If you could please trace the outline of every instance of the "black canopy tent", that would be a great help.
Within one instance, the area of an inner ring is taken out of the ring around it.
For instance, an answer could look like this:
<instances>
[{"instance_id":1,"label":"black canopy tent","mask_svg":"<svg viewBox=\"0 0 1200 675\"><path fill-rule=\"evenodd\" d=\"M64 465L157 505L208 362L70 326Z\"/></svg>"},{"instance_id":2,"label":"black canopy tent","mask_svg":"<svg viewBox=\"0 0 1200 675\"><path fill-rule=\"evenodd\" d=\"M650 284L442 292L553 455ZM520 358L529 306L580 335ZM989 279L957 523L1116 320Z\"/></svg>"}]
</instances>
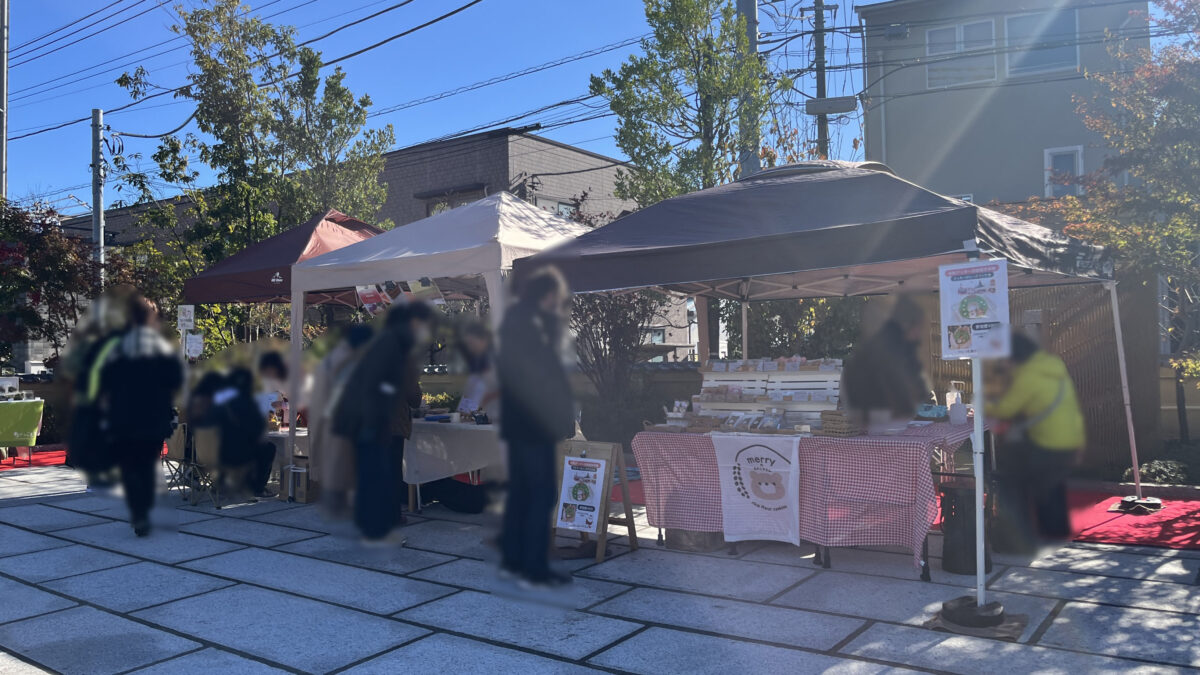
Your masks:
<instances>
[{"instance_id":1,"label":"black canopy tent","mask_svg":"<svg viewBox=\"0 0 1200 675\"><path fill-rule=\"evenodd\" d=\"M1031 223L938 194L896 177L883 164L819 161L767 170L743 180L670 199L631 214L559 246L518 262L513 272L519 277L533 267L553 263L565 274L574 291L591 292L658 286L688 294L751 300L884 294L900 289L916 292L937 290L937 265L963 261L968 253L1007 260L1020 271L1010 280L1013 288L1111 280L1113 263L1105 251Z\"/></svg>"},{"instance_id":2,"label":"black canopy tent","mask_svg":"<svg viewBox=\"0 0 1200 675\"><path fill-rule=\"evenodd\" d=\"M688 294L742 300L743 351L746 355L747 302L756 300L871 295L938 290L938 266L974 258L1004 260L1010 265L1009 288L1104 282L1110 291L1122 388L1138 501L1142 498L1128 382L1112 261L1107 252L1034 224L935 193L898 178L883 164L821 161L770 169L736 182L665 200L534 256L515 262L515 280L544 265L558 266L576 292L614 291L655 286ZM976 415L973 434L976 514L976 604L983 608L985 600L982 446L984 433L982 415ZM982 391L983 375L979 359L972 359L972 377L976 392Z\"/></svg>"},{"instance_id":3,"label":"black canopy tent","mask_svg":"<svg viewBox=\"0 0 1200 675\"><path fill-rule=\"evenodd\" d=\"M1118 359L1138 498L1141 488L1111 253L1033 223L935 193L897 177L884 164L817 161L766 170L743 180L662 201L551 249L514 263L515 282L545 264L559 267L575 292L616 291L656 286L686 294L748 301L937 291L937 266L975 258L1008 260L1010 289L1085 283L1104 283L1109 287L1118 348Z\"/></svg>"}]
</instances>

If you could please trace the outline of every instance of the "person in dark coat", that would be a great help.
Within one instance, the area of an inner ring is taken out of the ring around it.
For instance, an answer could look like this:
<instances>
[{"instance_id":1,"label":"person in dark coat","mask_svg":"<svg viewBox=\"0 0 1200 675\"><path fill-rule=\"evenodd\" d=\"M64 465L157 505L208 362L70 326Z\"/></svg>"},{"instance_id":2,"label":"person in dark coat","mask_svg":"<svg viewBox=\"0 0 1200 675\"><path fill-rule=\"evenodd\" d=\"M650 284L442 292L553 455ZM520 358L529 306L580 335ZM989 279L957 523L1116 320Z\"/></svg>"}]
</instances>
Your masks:
<instances>
[{"instance_id":1,"label":"person in dark coat","mask_svg":"<svg viewBox=\"0 0 1200 675\"><path fill-rule=\"evenodd\" d=\"M557 443L575 435L575 404L560 350L565 320L565 309L571 295L557 270L544 269L530 277L522 290L518 303L508 311L502 326L498 364L501 409L500 436L507 442L509 462L509 487L502 533L502 574L519 577L525 585L541 585L570 582L571 577L550 569L548 559L552 513L557 500L555 474Z\"/></svg>"},{"instance_id":2,"label":"person in dark coat","mask_svg":"<svg viewBox=\"0 0 1200 675\"><path fill-rule=\"evenodd\" d=\"M153 505L156 477L164 442L172 433L175 416L174 398L182 383L182 367L178 355L158 331L158 308L140 294L129 299L129 326L108 358L101 375L100 396L103 419L102 428L114 458L119 466L132 525L137 536L146 536L150 531L149 512Z\"/></svg>"},{"instance_id":3,"label":"person in dark coat","mask_svg":"<svg viewBox=\"0 0 1200 675\"><path fill-rule=\"evenodd\" d=\"M228 387L214 395L214 401L218 404L213 416L220 428L220 460L223 467L247 467L244 488L256 498L268 499L277 496L266 488L276 451L275 445L265 439L266 419L260 410L253 391L253 375L248 369L240 368L231 372L228 378Z\"/></svg>"},{"instance_id":4,"label":"person in dark coat","mask_svg":"<svg viewBox=\"0 0 1200 675\"><path fill-rule=\"evenodd\" d=\"M898 299L889 318L877 333L857 346L845 366L841 393L846 409L853 411L865 421L872 418L911 419L921 404L930 402L931 393L919 354L921 340L929 328L924 310L910 298L903 296Z\"/></svg>"},{"instance_id":5,"label":"person in dark coat","mask_svg":"<svg viewBox=\"0 0 1200 675\"><path fill-rule=\"evenodd\" d=\"M426 338L432 311L421 302L407 305L394 305L387 314L384 327L372 342L364 348L363 354L351 373L333 413L332 426L334 434L352 441L355 449L358 478L355 496L355 521L366 540L374 541L383 540L399 522L398 515L403 501L401 471L404 439L411 434L411 408L420 406L420 391L414 371L416 360L414 352L416 344Z\"/></svg>"}]
</instances>

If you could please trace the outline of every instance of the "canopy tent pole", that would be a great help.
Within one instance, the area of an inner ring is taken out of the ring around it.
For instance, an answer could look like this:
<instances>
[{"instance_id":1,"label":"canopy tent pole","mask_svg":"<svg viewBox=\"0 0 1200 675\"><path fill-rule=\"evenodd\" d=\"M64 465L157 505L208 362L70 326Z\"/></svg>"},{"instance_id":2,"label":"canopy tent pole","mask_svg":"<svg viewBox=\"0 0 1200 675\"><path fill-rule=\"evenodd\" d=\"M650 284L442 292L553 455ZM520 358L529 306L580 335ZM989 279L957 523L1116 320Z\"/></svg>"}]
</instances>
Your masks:
<instances>
[{"instance_id":1,"label":"canopy tent pole","mask_svg":"<svg viewBox=\"0 0 1200 675\"><path fill-rule=\"evenodd\" d=\"M1140 466L1137 449L1135 430L1131 406L1131 399L1128 378L1126 358L1120 314L1116 281L1106 282L1109 290L1112 308L1117 353L1125 415L1127 424L1133 474L1135 483L1135 496L1139 502L1143 500L1140 472Z\"/></svg>"},{"instance_id":2,"label":"canopy tent pole","mask_svg":"<svg viewBox=\"0 0 1200 675\"><path fill-rule=\"evenodd\" d=\"M749 351L749 320L748 315L750 282L747 278L741 283L742 289L740 302L741 316L742 348L742 356L743 360L750 358Z\"/></svg>"},{"instance_id":3,"label":"canopy tent pole","mask_svg":"<svg viewBox=\"0 0 1200 675\"><path fill-rule=\"evenodd\" d=\"M290 344L289 391L293 403L289 407L289 428L286 446L288 458L294 456L295 440L297 427L299 407L299 392L303 385L301 372L303 328L304 318L305 296L304 291L293 288L292 293L290 323Z\"/></svg>"},{"instance_id":4,"label":"canopy tent pole","mask_svg":"<svg viewBox=\"0 0 1200 675\"><path fill-rule=\"evenodd\" d=\"M494 339L497 343L507 303L504 284L504 278L501 270L497 269L482 274L488 296L489 306L489 316L494 335Z\"/></svg>"}]
</instances>

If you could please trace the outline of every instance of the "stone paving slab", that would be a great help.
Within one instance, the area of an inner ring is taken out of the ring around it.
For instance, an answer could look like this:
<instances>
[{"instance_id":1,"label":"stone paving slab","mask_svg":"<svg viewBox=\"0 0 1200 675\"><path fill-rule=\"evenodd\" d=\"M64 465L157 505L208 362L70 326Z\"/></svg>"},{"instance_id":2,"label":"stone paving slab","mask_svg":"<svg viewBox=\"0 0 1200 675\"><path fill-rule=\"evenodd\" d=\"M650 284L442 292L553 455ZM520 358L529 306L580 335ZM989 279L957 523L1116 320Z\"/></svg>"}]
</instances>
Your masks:
<instances>
[{"instance_id":1,"label":"stone paving slab","mask_svg":"<svg viewBox=\"0 0 1200 675\"><path fill-rule=\"evenodd\" d=\"M1058 615L1039 643L1063 647L1099 654L1107 654L1200 668L1200 617L1140 609L1094 605L1083 603L1068 603Z\"/></svg>"},{"instance_id":2,"label":"stone paving slab","mask_svg":"<svg viewBox=\"0 0 1200 675\"><path fill-rule=\"evenodd\" d=\"M399 614L398 618L571 659L580 659L639 629L639 624L498 596L469 591L464 591L454 595Z\"/></svg>"},{"instance_id":3,"label":"stone paving slab","mask_svg":"<svg viewBox=\"0 0 1200 675\"><path fill-rule=\"evenodd\" d=\"M168 505L164 505L161 499L151 511L150 516L151 523L156 527L172 527L177 528L182 525L216 518L216 515L186 510ZM130 515L127 506L123 505L89 512L93 515L129 523Z\"/></svg>"},{"instance_id":4,"label":"stone paving slab","mask_svg":"<svg viewBox=\"0 0 1200 675\"><path fill-rule=\"evenodd\" d=\"M875 664L779 647L775 647L654 627L594 657L588 663L625 671L650 675L665 673L678 673L722 675L745 672L766 673L819 673L857 675L881 673L911 672Z\"/></svg>"},{"instance_id":5,"label":"stone paving slab","mask_svg":"<svg viewBox=\"0 0 1200 675\"><path fill-rule=\"evenodd\" d=\"M586 570L581 574L593 578L756 601L765 601L812 575L814 571L793 567L741 561L732 559L645 549L640 549Z\"/></svg>"},{"instance_id":6,"label":"stone paving slab","mask_svg":"<svg viewBox=\"0 0 1200 675\"><path fill-rule=\"evenodd\" d=\"M317 537L320 533L237 518L220 518L206 520L182 526L180 530L186 533L206 536L238 543L264 547L271 547Z\"/></svg>"},{"instance_id":7,"label":"stone paving slab","mask_svg":"<svg viewBox=\"0 0 1200 675\"><path fill-rule=\"evenodd\" d=\"M7 501L30 500L35 499L39 501L53 497L68 496L85 492L86 487L82 484L58 485L46 485L14 480L9 481L0 481L0 504Z\"/></svg>"},{"instance_id":8,"label":"stone paving slab","mask_svg":"<svg viewBox=\"0 0 1200 675\"><path fill-rule=\"evenodd\" d=\"M455 557L397 546L378 547L365 545L358 539L351 539L330 535L306 540L278 547L276 550L298 554L338 563L368 568L395 574L405 574L455 560Z\"/></svg>"},{"instance_id":9,"label":"stone paving slab","mask_svg":"<svg viewBox=\"0 0 1200 675\"><path fill-rule=\"evenodd\" d=\"M16 528L0 524L0 557L17 555L66 546L70 544L69 542Z\"/></svg>"},{"instance_id":10,"label":"stone paving slab","mask_svg":"<svg viewBox=\"0 0 1200 675\"><path fill-rule=\"evenodd\" d=\"M0 558L0 572L30 582L36 583L100 570L136 562L133 558L81 545L68 545L68 546L15 556Z\"/></svg>"},{"instance_id":11,"label":"stone paving slab","mask_svg":"<svg viewBox=\"0 0 1200 675\"><path fill-rule=\"evenodd\" d=\"M254 521L291 527L329 534L341 533L350 536L357 536L357 530L351 520L325 520L316 505L307 505L257 516L249 517Z\"/></svg>"},{"instance_id":12,"label":"stone paving slab","mask_svg":"<svg viewBox=\"0 0 1200 675\"><path fill-rule=\"evenodd\" d=\"M299 507L304 505L277 499L264 499L251 503L239 503L223 505L221 509L215 508L211 502L205 502L194 506L187 504L180 506L181 509L221 516L243 518L258 516Z\"/></svg>"},{"instance_id":13,"label":"stone paving slab","mask_svg":"<svg viewBox=\"0 0 1200 675\"><path fill-rule=\"evenodd\" d=\"M685 628L735 637L775 643L786 646L823 650L829 650L864 625L865 621L786 608L651 589L638 588L592 608L592 612L648 623Z\"/></svg>"},{"instance_id":14,"label":"stone paving slab","mask_svg":"<svg viewBox=\"0 0 1200 675\"><path fill-rule=\"evenodd\" d=\"M913 556L909 553L896 553L865 549L835 548L832 552L831 570L911 580L920 580L920 569L913 564ZM741 556L743 560L785 564L810 569L820 569L814 564L813 547L807 545L801 548L773 542L771 544L751 553ZM975 588L975 574L963 575L948 573L942 569L940 559L930 559L931 578L934 582L957 586Z\"/></svg>"},{"instance_id":15,"label":"stone paving slab","mask_svg":"<svg viewBox=\"0 0 1200 675\"><path fill-rule=\"evenodd\" d=\"M47 588L103 608L125 613L229 586L233 583L225 580L151 562L133 564L71 577L42 584Z\"/></svg>"},{"instance_id":16,"label":"stone paving slab","mask_svg":"<svg viewBox=\"0 0 1200 675\"><path fill-rule=\"evenodd\" d=\"M0 623L6 623L68 608L78 604L72 601L19 582L0 577L0 596L3 600L0 604ZM4 642L0 642L0 646L4 646Z\"/></svg>"},{"instance_id":17,"label":"stone paving slab","mask_svg":"<svg viewBox=\"0 0 1200 675\"><path fill-rule=\"evenodd\" d=\"M25 505L0 508L0 522L40 532L46 532L90 525L106 523L108 520L75 511L48 506L41 504L29 504Z\"/></svg>"},{"instance_id":18,"label":"stone paving slab","mask_svg":"<svg viewBox=\"0 0 1200 675\"><path fill-rule=\"evenodd\" d=\"M412 575L417 578L444 584L459 586L479 591L510 596L519 591L513 581L504 580L499 577L498 567L491 563L467 559L460 560L428 569ZM629 586L609 582L578 578L573 583L558 590L556 599L558 603L576 609L585 608L628 590Z\"/></svg>"},{"instance_id":19,"label":"stone paving slab","mask_svg":"<svg viewBox=\"0 0 1200 675\"><path fill-rule=\"evenodd\" d=\"M1173 557L1196 559L1200 559L1200 549L1170 549L1158 547L1140 546L1130 546L1084 542L1073 542L1067 547L1093 550L1154 556Z\"/></svg>"},{"instance_id":20,"label":"stone paving slab","mask_svg":"<svg viewBox=\"0 0 1200 675\"><path fill-rule=\"evenodd\" d=\"M56 507L87 513L108 509L126 508L124 500L118 496L101 493L88 493L82 495L64 499L55 500L46 502Z\"/></svg>"},{"instance_id":21,"label":"stone paving slab","mask_svg":"<svg viewBox=\"0 0 1200 675\"><path fill-rule=\"evenodd\" d=\"M1190 584L1195 580L1200 567L1200 559L1172 556L1155 556L1065 547L1032 561L1031 567L1042 569L1052 569L1077 573L1121 577L1132 579L1171 582Z\"/></svg>"},{"instance_id":22,"label":"stone paving slab","mask_svg":"<svg viewBox=\"0 0 1200 675\"><path fill-rule=\"evenodd\" d=\"M380 614L390 614L453 593L454 589L448 587L281 552L250 548L187 563L188 568L320 600L337 603Z\"/></svg>"},{"instance_id":23,"label":"stone paving slab","mask_svg":"<svg viewBox=\"0 0 1200 675\"><path fill-rule=\"evenodd\" d=\"M286 671L218 649L207 648L145 668L134 671L131 675L206 675L217 673L225 673L241 675L269 675L287 673Z\"/></svg>"},{"instance_id":24,"label":"stone paving slab","mask_svg":"<svg viewBox=\"0 0 1200 675\"><path fill-rule=\"evenodd\" d=\"M915 667L972 675L980 673L1087 673L1091 675L1130 673L1141 675L1173 673L1176 669L1145 665L1136 662L988 639L954 635L903 626L875 624L840 651L845 654L907 664Z\"/></svg>"},{"instance_id":25,"label":"stone paving slab","mask_svg":"<svg viewBox=\"0 0 1200 675\"><path fill-rule=\"evenodd\" d=\"M939 611L943 602L968 594L964 589L940 584L851 574L830 571L824 572L775 600L774 604L796 608L813 610L912 625L921 625ZM1011 593L993 593L994 599L1001 601L1008 613L1029 615L1029 623L1021 639L1026 641L1057 604L1055 600Z\"/></svg>"},{"instance_id":26,"label":"stone paving slab","mask_svg":"<svg viewBox=\"0 0 1200 675\"><path fill-rule=\"evenodd\" d=\"M198 648L198 643L89 607L78 607L68 610L0 626L0 646L34 660L54 670L67 674L93 675L103 673L115 673L143 666Z\"/></svg>"},{"instance_id":27,"label":"stone paving slab","mask_svg":"<svg viewBox=\"0 0 1200 675\"><path fill-rule=\"evenodd\" d=\"M136 612L135 617L248 654L306 672L327 672L378 654L425 635L428 631L396 621L274 591L240 585Z\"/></svg>"},{"instance_id":28,"label":"stone paving slab","mask_svg":"<svg viewBox=\"0 0 1200 675\"><path fill-rule=\"evenodd\" d=\"M435 634L344 671L348 675L390 675L414 671L433 673L453 673L457 675L493 675L497 673L554 674L593 673L601 671L528 653L440 633Z\"/></svg>"},{"instance_id":29,"label":"stone paving slab","mask_svg":"<svg viewBox=\"0 0 1200 675\"><path fill-rule=\"evenodd\" d=\"M456 556L490 560L498 559L499 553L486 542L499 534L495 530L480 525L440 520L428 520L405 528L404 533L408 540L408 546L415 548Z\"/></svg>"},{"instance_id":30,"label":"stone paving slab","mask_svg":"<svg viewBox=\"0 0 1200 675\"><path fill-rule=\"evenodd\" d=\"M19 659L8 652L0 651L0 675L38 675L51 672L25 662Z\"/></svg>"},{"instance_id":31,"label":"stone paving slab","mask_svg":"<svg viewBox=\"0 0 1200 675\"><path fill-rule=\"evenodd\" d=\"M166 563L177 563L242 548L238 545L164 529L153 530L148 537L137 537L129 524L122 522L111 522L106 524L60 531L55 535L78 542L134 556Z\"/></svg>"},{"instance_id":32,"label":"stone paving slab","mask_svg":"<svg viewBox=\"0 0 1200 675\"><path fill-rule=\"evenodd\" d=\"M1065 599L1141 608L1194 613L1200 612L1200 589L1192 585L1079 574L1049 570L1014 568L1002 575L991 587L995 590L1017 592Z\"/></svg>"}]
</instances>

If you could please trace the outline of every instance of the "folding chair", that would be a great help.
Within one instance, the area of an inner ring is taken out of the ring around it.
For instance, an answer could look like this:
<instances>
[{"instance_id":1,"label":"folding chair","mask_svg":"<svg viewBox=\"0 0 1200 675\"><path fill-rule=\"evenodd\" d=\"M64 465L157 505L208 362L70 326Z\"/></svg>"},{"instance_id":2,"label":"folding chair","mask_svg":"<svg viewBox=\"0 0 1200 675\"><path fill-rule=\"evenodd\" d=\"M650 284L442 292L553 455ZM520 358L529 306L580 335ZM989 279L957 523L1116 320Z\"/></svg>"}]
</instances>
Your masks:
<instances>
[{"instance_id":1,"label":"folding chair","mask_svg":"<svg viewBox=\"0 0 1200 675\"><path fill-rule=\"evenodd\" d=\"M193 428L193 446L194 460L190 467L191 471L191 481L190 504L197 505L205 495L211 500L215 508L220 509L220 478L219 473L220 439L219 429L212 427Z\"/></svg>"},{"instance_id":2,"label":"folding chair","mask_svg":"<svg viewBox=\"0 0 1200 675\"><path fill-rule=\"evenodd\" d=\"M162 461L167 474L167 490L169 491L174 488L182 489L190 486L190 468L188 464L186 455L187 433L187 424L179 424L170 438L167 439L167 452Z\"/></svg>"}]
</instances>

